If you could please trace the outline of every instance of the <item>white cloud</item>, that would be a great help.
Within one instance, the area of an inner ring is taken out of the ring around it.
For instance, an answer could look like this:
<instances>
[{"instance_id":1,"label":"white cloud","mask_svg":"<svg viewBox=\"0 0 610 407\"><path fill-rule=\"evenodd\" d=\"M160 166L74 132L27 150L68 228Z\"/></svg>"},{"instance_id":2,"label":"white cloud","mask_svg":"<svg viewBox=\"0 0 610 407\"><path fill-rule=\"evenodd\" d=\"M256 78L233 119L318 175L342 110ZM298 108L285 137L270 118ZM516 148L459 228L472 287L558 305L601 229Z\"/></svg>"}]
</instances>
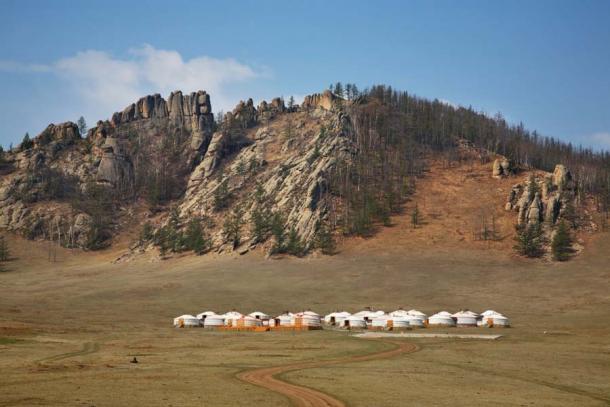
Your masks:
<instances>
[{"instance_id":1,"label":"white cloud","mask_svg":"<svg viewBox=\"0 0 610 407\"><path fill-rule=\"evenodd\" d=\"M229 85L258 78L268 74L257 72L251 67L230 58L224 60L201 55L185 61L178 51L157 49L150 45L145 45L141 47L129 50L127 58L117 58L104 51L90 50L79 52L74 56L63 58L49 65L31 65L10 61L0 61L0 71L29 73L36 72L48 72L57 76L77 98L79 111L75 117L83 113L92 121L109 117L112 112L119 111L142 96L153 93L160 93L166 98L172 90L181 90L186 93L200 89L205 90L211 95L213 110L231 110L238 101L230 95L227 89Z\"/></svg>"}]
</instances>

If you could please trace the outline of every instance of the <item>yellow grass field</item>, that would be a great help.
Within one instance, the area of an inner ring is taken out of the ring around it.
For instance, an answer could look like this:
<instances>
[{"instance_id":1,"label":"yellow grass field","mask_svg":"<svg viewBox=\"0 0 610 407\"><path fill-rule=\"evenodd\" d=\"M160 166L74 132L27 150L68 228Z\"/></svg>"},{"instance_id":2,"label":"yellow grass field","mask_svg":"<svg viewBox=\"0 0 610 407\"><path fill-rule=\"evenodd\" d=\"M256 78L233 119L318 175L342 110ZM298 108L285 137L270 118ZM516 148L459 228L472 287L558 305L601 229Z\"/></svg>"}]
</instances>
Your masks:
<instances>
[{"instance_id":1,"label":"yellow grass field","mask_svg":"<svg viewBox=\"0 0 610 407\"><path fill-rule=\"evenodd\" d=\"M510 316L513 326L509 329L467 328L435 330L439 332L500 333L505 336L496 341L441 339L406 339L420 346L417 352L383 360L375 360L294 371L281 375L285 380L323 391L351 406L470 405L607 405L610 401L610 241L600 233L584 254L564 264L522 260L492 249L438 250L395 245L379 253L365 249L367 242L346 247L337 256L269 260L257 252L242 256L185 256L160 262L147 255L128 263L112 264L117 252L86 253L59 250L56 262L48 262L47 244L11 239L14 257L0 277L0 405L132 406L137 405L173 406L192 405L217 406L290 405L288 398L239 381L234 375L247 369L304 361L323 360L384 350L387 343L356 338L347 333L334 331L245 333L226 333L172 328L172 317L210 309L221 312L235 308L243 313L260 310L273 314L310 308L322 314L339 309L355 311L367 306L391 311L401 306L430 312L467 308L479 311L490 308ZM128 363L136 355L140 364Z\"/></svg>"}]
</instances>

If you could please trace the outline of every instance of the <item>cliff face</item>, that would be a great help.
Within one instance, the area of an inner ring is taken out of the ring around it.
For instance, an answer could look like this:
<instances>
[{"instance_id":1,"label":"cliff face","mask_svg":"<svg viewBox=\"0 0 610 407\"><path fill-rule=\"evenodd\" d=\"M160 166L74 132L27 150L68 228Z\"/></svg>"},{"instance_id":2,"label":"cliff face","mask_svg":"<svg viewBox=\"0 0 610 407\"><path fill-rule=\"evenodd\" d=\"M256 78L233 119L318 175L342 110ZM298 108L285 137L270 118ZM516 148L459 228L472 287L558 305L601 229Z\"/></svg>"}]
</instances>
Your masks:
<instances>
[{"instance_id":1,"label":"cliff face","mask_svg":"<svg viewBox=\"0 0 610 407\"><path fill-rule=\"evenodd\" d=\"M206 218L215 248L225 248L226 237L222 232L223 223L237 205L243 209L244 224L249 221L255 208L254 189L261 184L271 209L283 213L286 228L296 230L305 246L312 245L317 228L327 215L327 202L324 198L328 185L328 175L339 159L348 160L353 148L349 140L350 118L338 109L338 98L321 95L308 96L304 108L287 108L279 97L255 107L251 99L240 103L219 123L215 123L209 95L204 90L184 95L177 90L166 100L157 94L144 97L113 115L110 120L100 121L82 138L75 123L52 124L33 140L33 144L4 153L0 167L0 227L20 233L30 238L52 239L68 247L93 248L109 244L122 229L123 221L133 215L133 207L144 203L152 212L146 212L135 222L141 224L154 214L153 229L166 225L170 208L177 209L179 228L185 228L191 218ZM226 201L220 210L216 203L220 184L226 191ZM248 227L244 226L241 241L247 245L255 243Z\"/></svg>"}]
</instances>

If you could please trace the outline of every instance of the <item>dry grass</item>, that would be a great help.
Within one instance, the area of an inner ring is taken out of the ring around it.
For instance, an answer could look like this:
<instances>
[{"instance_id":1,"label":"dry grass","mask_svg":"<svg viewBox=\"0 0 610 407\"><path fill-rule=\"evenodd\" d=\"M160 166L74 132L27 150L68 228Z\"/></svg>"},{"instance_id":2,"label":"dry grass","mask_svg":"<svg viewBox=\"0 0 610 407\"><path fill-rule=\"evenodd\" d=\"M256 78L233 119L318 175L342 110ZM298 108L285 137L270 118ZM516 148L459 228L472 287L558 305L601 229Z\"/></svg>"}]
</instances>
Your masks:
<instances>
[{"instance_id":1,"label":"dry grass","mask_svg":"<svg viewBox=\"0 0 610 407\"><path fill-rule=\"evenodd\" d=\"M414 339L421 351L389 360L363 362L286 373L287 380L323 390L354 406L449 405L607 405L610 401L610 270L608 263L610 240L603 234L592 240L584 254L566 263L558 264L514 258L505 241L489 244L470 241L468 219L459 213L475 210L481 201L480 190L493 190L493 201L499 203L498 219L509 224L513 215L501 214L503 200L514 180L495 181L482 176L484 166L471 174L463 168L453 175L422 180L416 198L427 224L415 231L409 226L408 215L394 219L395 226L381 230L375 239L346 241L337 256L266 260L260 251L243 256L215 255L200 257L183 256L162 262L149 255L121 265L110 262L119 255L116 249L94 253L59 250L55 264L47 260L48 244L11 238L10 245L17 259L8 263L0 279L0 405L94 405L99 406L166 405L201 405L216 406L289 405L284 397L239 382L233 375L244 369L309 360L341 357L379 350L384 344L330 331L295 333L216 333L199 329L177 330L170 327L173 316L210 309L222 311L235 307L242 312L260 310L270 313L311 308L322 314L339 308L354 311L368 305L390 311L400 306L418 308L427 313L464 308L480 310L491 308L511 316L514 328L499 331L506 336L498 341ZM449 331L471 333L474 329L453 329ZM139 364L128 363L136 355ZM487 188L492 181L498 188Z\"/></svg>"}]
</instances>

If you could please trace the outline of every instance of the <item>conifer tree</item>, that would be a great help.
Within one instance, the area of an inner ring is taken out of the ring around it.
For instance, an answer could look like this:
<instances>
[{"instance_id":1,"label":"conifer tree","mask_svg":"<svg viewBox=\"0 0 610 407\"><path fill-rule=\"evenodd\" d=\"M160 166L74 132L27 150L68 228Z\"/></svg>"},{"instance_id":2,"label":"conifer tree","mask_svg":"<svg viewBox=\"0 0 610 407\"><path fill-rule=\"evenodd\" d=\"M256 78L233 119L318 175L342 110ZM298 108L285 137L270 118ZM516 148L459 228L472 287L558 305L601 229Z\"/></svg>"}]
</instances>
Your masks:
<instances>
[{"instance_id":1,"label":"conifer tree","mask_svg":"<svg viewBox=\"0 0 610 407\"><path fill-rule=\"evenodd\" d=\"M569 259L570 254L572 251L572 239L570 235L569 229L566 223L562 220L559 224L554 236L551 244L551 248L552 254L554 259L558 261L565 261Z\"/></svg>"},{"instance_id":2,"label":"conifer tree","mask_svg":"<svg viewBox=\"0 0 610 407\"><path fill-rule=\"evenodd\" d=\"M25 134L20 145L20 148L22 151L27 150L33 147L33 142L30 138L29 133L25 132L27 133Z\"/></svg>"},{"instance_id":3,"label":"conifer tree","mask_svg":"<svg viewBox=\"0 0 610 407\"><path fill-rule=\"evenodd\" d=\"M343 98L344 96L344 90L343 86L341 82L337 82L334 87L333 93L337 96Z\"/></svg>"},{"instance_id":4,"label":"conifer tree","mask_svg":"<svg viewBox=\"0 0 610 407\"><path fill-rule=\"evenodd\" d=\"M271 225L271 231L275 241L272 249L272 253L283 253L285 250L285 242L286 238L285 233L285 221L283 215L279 212L274 212L272 216Z\"/></svg>"},{"instance_id":5,"label":"conifer tree","mask_svg":"<svg viewBox=\"0 0 610 407\"><path fill-rule=\"evenodd\" d=\"M318 222L315 242L315 246L321 250L323 254L330 255L334 254L336 247L336 245L331 231L327 224L325 223Z\"/></svg>"},{"instance_id":6,"label":"conifer tree","mask_svg":"<svg viewBox=\"0 0 610 407\"><path fill-rule=\"evenodd\" d=\"M417 228L420 222L420 214L417 203L416 204L411 215L411 223L413 228Z\"/></svg>"},{"instance_id":7,"label":"conifer tree","mask_svg":"<svg viewBox=\"0 0 610 407\"><path fill-rule=\"evenodd\" d=\"M566 204L561 214L561 216L568 224L572 229L576 229L578 226L576 210L572 199L567 199Z\"/></svg>"},{"instance_id":8,"label":"conifer tree","mask_svg":"<svg viewBox=\"0 0 610 407\"><path fill-rule=\"evenodd\" d=\"M0 235L0 261L3 262L9 260L10 254L7 242L6 241L5 237Z\"/></svg>"},{"instance_id":9,"label":"conifer tree","mask_svg":"<svg viewBox=\"0 0 610 407\"><path fill-rule=\"evenodd\" d=\"M205 251L209 249L210 242L206 235L200 218L193 218L189 223L187 228L185 241L188 248L194 252L199 255L203 254Z\"/></svg>"},{"instance_id":10,"label":"conifer tree","mask_svg":"<svg viewBox=\"0 0 610 407\"><path fill-rule=\"evenodd\" d=\"M83 136L86 134L87 129L87 125L84 117L82 116L81 115L77 122L77 126L79 130L80 135Z\"/></svg>"},{"instance_id":11,"label":"conifer tree","mask_svg":"<svg viewBox=\"0 0 610 407\"><path fill-rule=\"evenodd\" d=\"M539 192L539 187L535 179L535 177L533 173L529 175L528 180L528 195L532 198L534 197L537 192Z\"/></svg>"},{"instance_id":12,"label":"conifer tree","mask_svg":"<svg viewBox=\"0 0 610 407\"><path fill-rule=\"evenodd\" d=\"M543 253L542 249L544 242L544 235L540 223L526 225L522 224L516 226L516 235L515 239L516 243L514 249L520 254L527 257L540 257Z\"/></svg>"},{"instance_id":13,"label":"conifer tree","mask_svg":"<svg viewBox=\"0 0 610 407\"><path fill-rule=\"evenodd\" d=\"M269 200L266 196L261 183L257 182L255 193L255 205L251 217L251 232L256 242L262 242L266 240L271 230L272 217L272 213Z\"/></svg>"},{"instance_id":14,"label":"conifer tree","mask_svg":"<svg viewBox=\"0 0 610 407\"><path fill-rule=\"evenodd\" d=\"M299 235L294 225L290 230L288 236L286 244L286 252L291 255L301 257L304 253L304 247Z\"/></svg>"},{"instance_id":15,"label":"conifer tree","mask_svg":"<svg viewBox=\"0 0 610 407\"><path fill-rule=\"evenodd\" d=\"M223 172L221 171L218 178L220 183L218 187L214 190L213 199L213 205L215 211L220 211L228 207L230 198L231 196L228 185L228 178L225 178Z\"/></svg>"},{"instance_id":16,"label":"conifer tree","mask_svg":"<svg viewBox=\"0 0 610 407\"><path fill-rule=\"evenodd\" d=\"M226 219L223 225L223 234L227 242L231 243L234 250L241 242L241 230L243 223L243 208L239 205L235 205L232 212Z\"/></svg>"}]
</instances>

